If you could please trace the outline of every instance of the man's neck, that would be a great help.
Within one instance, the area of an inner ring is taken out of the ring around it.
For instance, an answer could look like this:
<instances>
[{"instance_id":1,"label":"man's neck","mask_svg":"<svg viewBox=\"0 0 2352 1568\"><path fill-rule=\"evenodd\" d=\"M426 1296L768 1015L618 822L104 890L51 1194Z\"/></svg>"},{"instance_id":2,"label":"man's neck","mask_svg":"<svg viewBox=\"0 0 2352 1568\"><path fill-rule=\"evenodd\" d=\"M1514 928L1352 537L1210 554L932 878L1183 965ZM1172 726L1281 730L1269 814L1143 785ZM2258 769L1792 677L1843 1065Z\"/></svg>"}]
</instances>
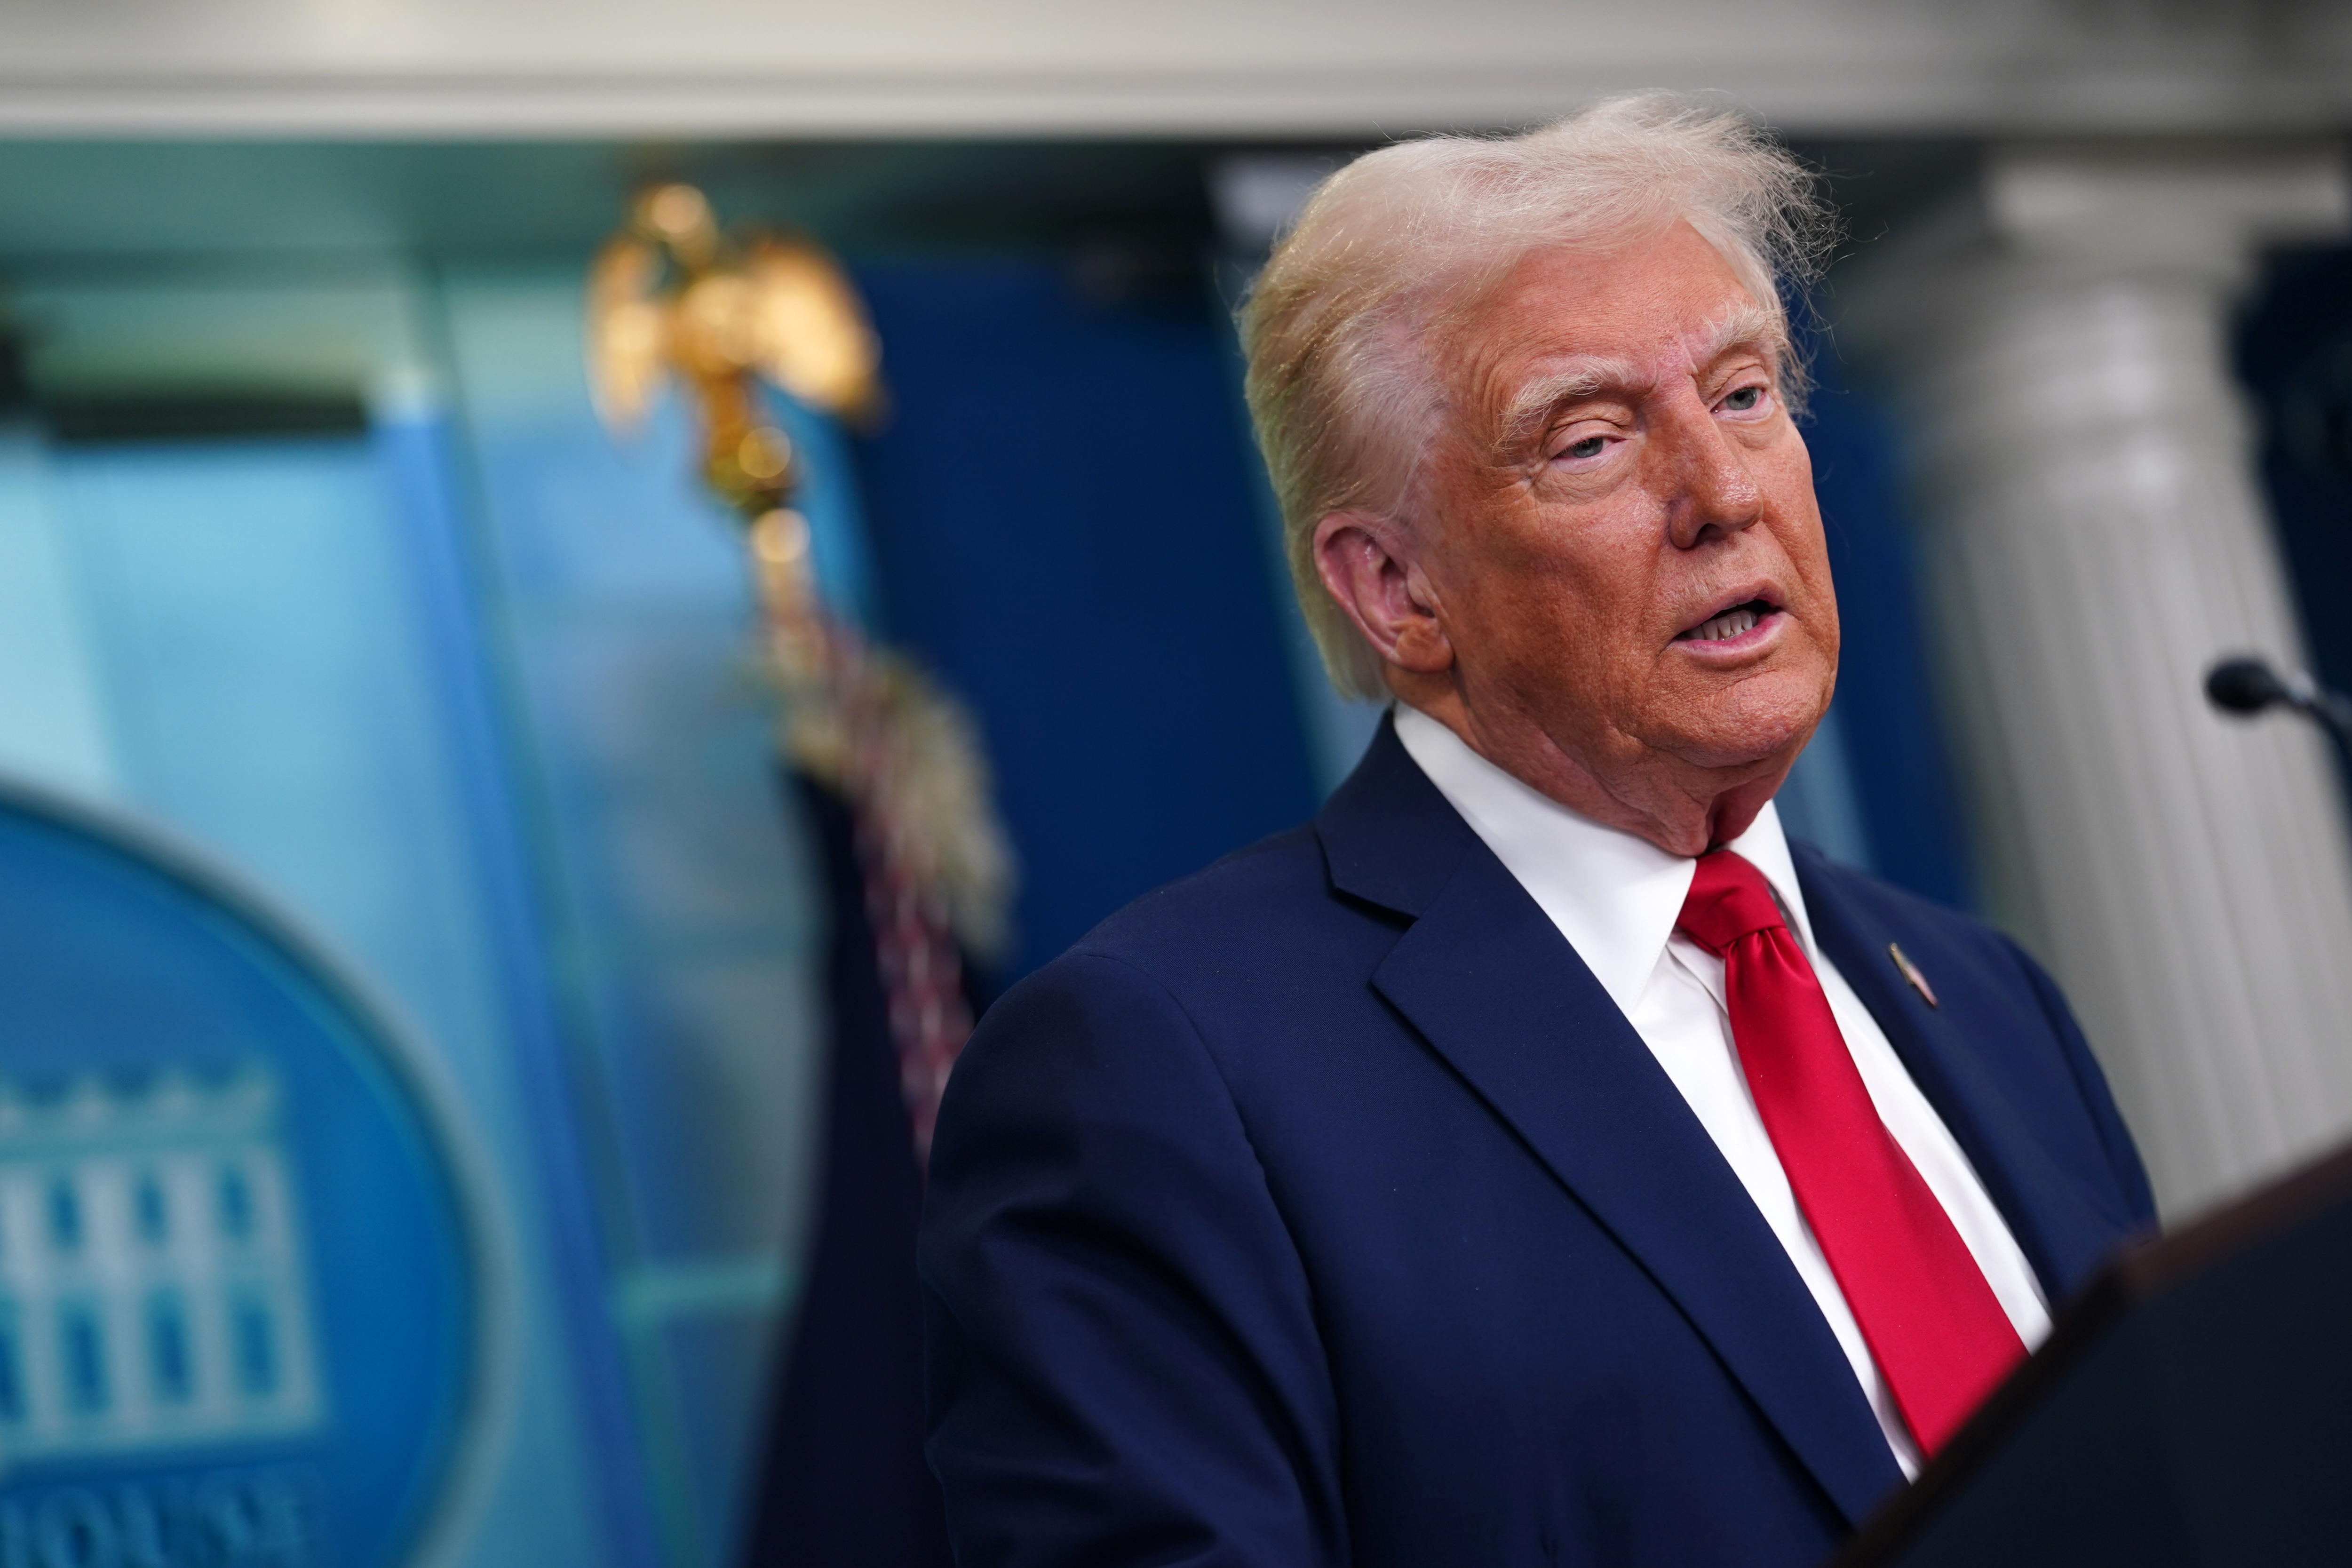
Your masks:
<instances>
[{"instance_id":1,"label":"man's neck","mask_svg":"<svg viewBox=\"0 0 2352 1568\"><path fill-rule=\"evenodd\" d=\"M1653 748L1642 748L1637 760L1623 766L1596 767L1524 715L1474 711L1449 682L1442 689L1398 693L1402 700L1448 728L1476 753L1549 798L1588 818L1641 837L1670 853L1693 857L1743 835L1780 786L1794 756L1729 769L1703 769Z\"/></svg>"}]
</instances>

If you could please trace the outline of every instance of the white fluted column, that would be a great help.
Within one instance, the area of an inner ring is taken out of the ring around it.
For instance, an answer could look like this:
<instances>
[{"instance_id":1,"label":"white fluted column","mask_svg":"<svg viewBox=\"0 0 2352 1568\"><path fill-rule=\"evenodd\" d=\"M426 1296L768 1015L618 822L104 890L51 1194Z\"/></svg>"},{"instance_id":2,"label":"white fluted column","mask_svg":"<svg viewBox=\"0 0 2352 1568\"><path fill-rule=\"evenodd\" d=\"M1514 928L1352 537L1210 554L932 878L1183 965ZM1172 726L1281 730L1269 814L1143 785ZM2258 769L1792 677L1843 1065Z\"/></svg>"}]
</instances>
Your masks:
<instances>
[{"instance_id":1,"label":"white fluted column","mask_svg":"<svg viewBox=\"0 0 2352 1568\"><path fill-rule=\"evenodd\" d=\"M1921 454L1948 673L1962 718L1996 910L2051 962L2075 1003L2147 1154L2161 1201L2177 1216L2352 1134L2352 861L2336 777L2318 737L2284 715L2244 724L2208 710L2200 674L2217 655L2250 651L2300 665L2302 643L2252 463L2252 426L2226 360L2230 311L2263 241L2338 228L2347 216L2344 168L2330 149L2211 151L1998 151L1984 174L1980 235L1966 259L1914 267L1898 308L1880 300L1882 332L1900 340Z\"/></svg>"}]
</instances>

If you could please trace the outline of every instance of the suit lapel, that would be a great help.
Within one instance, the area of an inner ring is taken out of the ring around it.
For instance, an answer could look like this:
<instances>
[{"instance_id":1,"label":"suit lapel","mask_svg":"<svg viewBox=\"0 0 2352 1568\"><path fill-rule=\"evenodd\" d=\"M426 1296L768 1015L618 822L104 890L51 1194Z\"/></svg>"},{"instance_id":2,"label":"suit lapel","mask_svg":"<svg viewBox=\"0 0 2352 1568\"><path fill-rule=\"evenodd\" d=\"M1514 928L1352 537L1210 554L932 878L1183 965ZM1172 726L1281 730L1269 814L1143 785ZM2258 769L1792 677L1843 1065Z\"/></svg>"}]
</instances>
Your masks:
<instances>
[{"instance_id":1,"label":"suit lapel","mask_svg":"<svg viewBox=\"0 0 2352 1568\"><path fill-rule=\"evenodd\" d=\"M1379 989L1670 1296L1850 1521L1861 1520L1902 1479L1848 1363L1776 1237L1663 1069L1575 952L1503 866L1474 838L1453 852L1454 869L1441 888L1408 889L1423 907L1372 978ZM1421 784L1465 837L1458 817L1424 779Z\"/></svg>"},{"instance_id":2,"label":"suit lapel","mask_svg":"<svg viewBox=\"0 0 2352 1568\"><path fill-rule=\"evenodd\" d=\"M1977 1050L1969 1047L1946 1013L1928 1005L1897 973L1888 954L1889 944L1902 939L1840 886L1839 873L1811 851L1800 849L1797 865L1815 941L1879 1024L1914 1079L1959 1143L2055 1305L2088 1277L2130 1225L2129 1216L2114 1212L2083 1179L2050 1158Z\"/></svg>"}]
</instances>

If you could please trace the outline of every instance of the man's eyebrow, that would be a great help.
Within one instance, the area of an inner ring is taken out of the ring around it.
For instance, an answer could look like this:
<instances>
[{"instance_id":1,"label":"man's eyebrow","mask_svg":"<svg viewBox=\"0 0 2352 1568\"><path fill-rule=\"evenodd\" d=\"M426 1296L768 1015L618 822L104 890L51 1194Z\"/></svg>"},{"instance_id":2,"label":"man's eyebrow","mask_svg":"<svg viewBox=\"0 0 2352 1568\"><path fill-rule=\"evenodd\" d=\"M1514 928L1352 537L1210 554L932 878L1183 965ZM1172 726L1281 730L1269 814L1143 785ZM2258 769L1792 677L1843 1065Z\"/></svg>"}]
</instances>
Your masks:
<instances>
[{"instance_id":1,"label":"man's eyebrow","mask_svg":"<svg viewBox=\"0 0 2352 1568\"><path fill-rule=\"evenodd\" d=\"M1571 360L1558 369L1526 384L1514 395L1500 422L1500 449L1516 450L1532 438L1555 409L1566 403L1590 397L1607 389L1631 389L1649 380L1648 374L1624 361L1588 356Z\"/></svg>"},{"instance_id":2,"label":"man's eyebrow","mask_svg":"<svg viewBox=\"0 0 2352 1568\"><path fill-rule=\"evenodd\" d=\"M1709 325L1694 347L1693 363L1703 367L1713 363L1733 350L1743 347L1769 352L1777 358L1786 346L1788 331L1781 314L1752 302L1736 309Z\"/></svg>"},{"instance_id":3,"label":"man's eyebrow","mask_svg":"<svg viewBox=\"0 0 2352 1568\"><path fill-rule=\"evenodd\" d=\"M1637 389L1650 380L1649 374L1622 360L1581 356L1521 387L1511 399L1499 424L1498 451L1517 451L1533 438L1554 410L1565 404L1612 389ZM1694 346L1693 363L1705 368L1736 349L1745 347L1768 353L1777 360L1786 343L1786 328L1780 313L1752 303L1735 309L1706 326Z\"/></svg>"}]
</instances>

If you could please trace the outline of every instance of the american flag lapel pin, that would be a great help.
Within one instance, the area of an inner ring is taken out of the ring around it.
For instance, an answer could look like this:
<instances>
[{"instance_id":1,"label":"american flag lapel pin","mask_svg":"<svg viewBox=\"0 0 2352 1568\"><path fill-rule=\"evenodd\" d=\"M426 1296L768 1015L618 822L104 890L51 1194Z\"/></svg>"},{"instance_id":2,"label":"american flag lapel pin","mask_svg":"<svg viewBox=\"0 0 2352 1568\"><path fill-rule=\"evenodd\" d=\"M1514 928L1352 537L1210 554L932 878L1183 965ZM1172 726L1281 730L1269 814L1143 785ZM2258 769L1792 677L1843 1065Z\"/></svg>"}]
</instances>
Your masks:
<instances>
[{"instance_id":1,"label":"american flag lapel pin","mask_svg":"<svg viewBox=\"0 0 2352 1568\"><path fill-rule=\"evenodd\" d=\"M1938 1007L1938 1003L1935 994L1925 976L1908 958L1897 943L1890 942L1887 950L1895 968L1931 1007Z\"/></svg>"}]
</instances>

